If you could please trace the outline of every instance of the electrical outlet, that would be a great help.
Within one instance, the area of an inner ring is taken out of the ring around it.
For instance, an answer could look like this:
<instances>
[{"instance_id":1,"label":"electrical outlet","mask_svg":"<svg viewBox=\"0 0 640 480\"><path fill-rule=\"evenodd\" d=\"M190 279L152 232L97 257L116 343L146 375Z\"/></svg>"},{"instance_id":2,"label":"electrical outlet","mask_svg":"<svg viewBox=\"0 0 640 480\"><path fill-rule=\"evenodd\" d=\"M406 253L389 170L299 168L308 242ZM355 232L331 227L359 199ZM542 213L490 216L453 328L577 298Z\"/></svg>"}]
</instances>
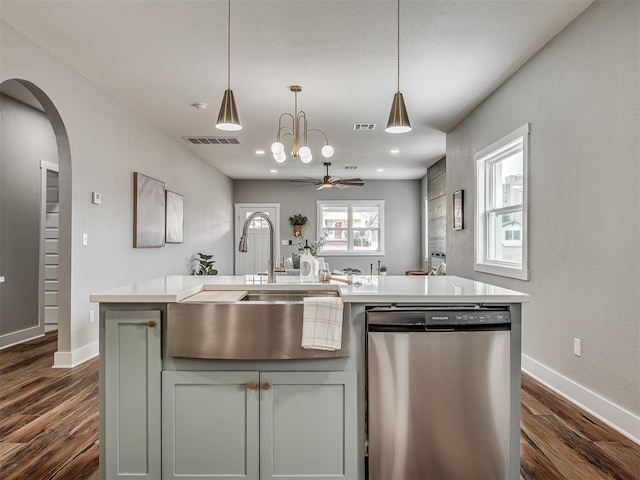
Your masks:
<instances>
[{"instance_id":1,"label":"electrical outlet","mask_svg":"<svg viewBox=\"0 0 640 480\"><path fill-rule=\"evenodd\" d=\"M87 246L88 244L88 235L87 233L83 233L82 240L82 244L83 246Z\"/></svg>"},{"instance_id":2,"label":"electrical outlet","mask_svg":"<svg viewBox=\"0 0 640 480\"><path fill-rule=\"evenodd\" d=\"M95 311L91 310L89 312L89 324L94 323L95 319L94 312Z\"/></svg>"},{"instance_id":3,"label":"electrical outlet","mask_svg":"<svg viewBox=\"0 0 640 480\"><path fill-rule=\"evenodd\" d=\"M581 352L581 339L577 338L574 338L574 345L573 343L574 351L574 355L579 357L582 355Z\"/></svg>"}]
</instances>

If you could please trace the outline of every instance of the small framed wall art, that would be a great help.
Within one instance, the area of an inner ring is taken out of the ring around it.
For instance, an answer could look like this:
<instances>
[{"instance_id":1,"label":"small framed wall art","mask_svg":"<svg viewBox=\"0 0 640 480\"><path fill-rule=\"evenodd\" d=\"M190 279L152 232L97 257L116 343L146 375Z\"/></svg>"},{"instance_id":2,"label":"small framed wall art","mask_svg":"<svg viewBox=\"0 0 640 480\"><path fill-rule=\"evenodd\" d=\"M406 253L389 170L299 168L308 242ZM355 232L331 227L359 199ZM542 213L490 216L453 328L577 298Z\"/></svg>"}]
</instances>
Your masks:
<instances>
[{"instance_id":1,"label":"small framed wall art","mask_svg":"<svg viewBox=\"0 0 640 480\"><path fill-rule=\"evenodd\" d=\"M184 243L184 219L183 208L184 200L183 195L167 190L166 191L166 243Z\"/></svg>"},{"instance_id":2,"label":"small framed wall art","mask_svg":"<svg viewBox=\"0 0 640 480\"><path fill-rule=\"evenodd\" d=\"M463 190L459 190L453 193L453 207L452 212L453 226L453 230L463 230Z\"/></svg>"},{"instance_id":3,"label":"small framed wall art","mask_svg":"<svg viewBox=\"0 0 640 480\"><path fill-rule=\"evenodd\" d=\"M165 184L162 182L134 171L134 201L133 224L133 248L162 247L165 243Z\"/></svg>"}]
</instances>

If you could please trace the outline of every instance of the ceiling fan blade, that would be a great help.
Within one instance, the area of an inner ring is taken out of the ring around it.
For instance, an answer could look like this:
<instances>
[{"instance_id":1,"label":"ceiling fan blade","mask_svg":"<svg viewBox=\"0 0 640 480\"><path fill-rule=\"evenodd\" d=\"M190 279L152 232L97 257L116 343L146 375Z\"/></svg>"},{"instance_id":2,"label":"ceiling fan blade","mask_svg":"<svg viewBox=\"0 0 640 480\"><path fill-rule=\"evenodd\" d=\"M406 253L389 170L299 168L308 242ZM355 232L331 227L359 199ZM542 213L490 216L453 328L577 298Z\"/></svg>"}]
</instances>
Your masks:
<instances>
[{"instance_id":1,"label":"ceiling fan blade","mask_svg":"<svg viewBox=\"0 0 640 480\"><path fill-rule=\"evenodd\" d=\"M338 188L340 189L344 189L349 187L351 185L340 183L334 183L333 185Z\"/></svg>"},{"instance_id":2,"label":"ceiling fan blade","mask_svg":"<svg viewBox=\"0 0 640 480\"><path fill-rule=\"evenodd\" d=\"M363 185L364 181L360 178L348 178L340 180L341 183L362 183Z\"/></svg>"},{"instance_id":3,"label":"ceiling fan blade","mask_svg":"<svg viewBox=\"0 0 640 480\"><path fill-rule=\"evenodd\" d=\"M364 186L364 182L341 182L339 183L334 184L336 185L355 186Z\"/></svg>"},{"instance_id":4,"label":"ceiling fan blade","mask_svg":"<svg viewBox=\"0 0 640 480\"><path fill-rule=\"evenodd\" d=\"M304 177L306 178L298 179L291 179L288 181L295 182L301 182L314 183L318 183L318 184L322 182L322 180L317 179L310 177Z\"/></svg>"}]
</instances>

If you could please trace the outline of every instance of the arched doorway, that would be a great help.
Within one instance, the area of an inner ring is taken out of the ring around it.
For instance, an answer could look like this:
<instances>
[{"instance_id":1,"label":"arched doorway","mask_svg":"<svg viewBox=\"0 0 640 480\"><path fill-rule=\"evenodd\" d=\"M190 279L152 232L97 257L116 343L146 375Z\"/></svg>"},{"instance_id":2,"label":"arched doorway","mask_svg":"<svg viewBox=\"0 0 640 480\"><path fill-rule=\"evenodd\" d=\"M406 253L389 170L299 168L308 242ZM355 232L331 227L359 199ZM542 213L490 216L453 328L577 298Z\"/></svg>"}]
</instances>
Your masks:
<instances>
[{"instance_id":1,"label":"arched doorway","mask_svg":"<svg viewBox=\"0 0 640 480\"><path fill-rule=\"evenodd\" d=\"M57 180L59 187L56 250L56 293L58 333L58 351L70 351L71 269L71 160L67 132L59 113L52 101L38 86L24 79L8 79L0 84L0 94L5 105L2 109L2 165L0 176L3 186L2 213L0 217L0 248L2 252L0 260L0 275L6 280L0 286L0 347L26 340L44 332L45 279L53 269L47 267L45 257L47 243L43 209L47 174L58 169ZM29 129L29 119L19 113L26 111L28 107L40 111L30 119L46 116L53 132L37 137L43 128ZM36 319L15 320L15 311L28 318L35 312ZM45 156L58 156L53 162ZM37 219L32 218L37 207Z\"/></svg>"}]
</instances>

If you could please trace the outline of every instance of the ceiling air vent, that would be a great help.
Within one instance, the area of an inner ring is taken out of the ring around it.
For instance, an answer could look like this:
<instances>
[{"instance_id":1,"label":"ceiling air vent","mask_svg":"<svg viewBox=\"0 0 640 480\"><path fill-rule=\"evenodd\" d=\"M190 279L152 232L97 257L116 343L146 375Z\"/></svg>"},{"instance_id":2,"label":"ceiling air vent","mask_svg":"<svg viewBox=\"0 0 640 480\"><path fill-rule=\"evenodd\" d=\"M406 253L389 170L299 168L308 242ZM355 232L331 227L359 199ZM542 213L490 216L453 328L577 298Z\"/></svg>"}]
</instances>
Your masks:
<instances>
[{"instance_id":1,"label":"ceiling air vent","mask_svg":"<svg viewBox=\"0 0 640 480\"><path fill-rule=\"evenodd\" d=\"M236 137L198 137L190 136L188 137L182 137L187 141L192 144L197 145L225 145L232 144L236 145L240 143Z\"/></svg>"},{"instance_id":2,"label":"ceiling air vent","mask_svg":"<svg viewBox=\"0 0 640 480\"><path fill-rule=\"evenodd\" d=\"M346 170L355 170L359 167L352 165L344 166L343 169Z\"/></svg>"},{"instance_id":3,"label":"ceiling air vent","mask_svg":"<svg viewBox=\"0 0 640 480\"><path fill-rule=\"evenodd\" d=\"M373 123L355 123L353 126L353 130L374 130L377 124Z\"/></svg>"}]
</instances>

